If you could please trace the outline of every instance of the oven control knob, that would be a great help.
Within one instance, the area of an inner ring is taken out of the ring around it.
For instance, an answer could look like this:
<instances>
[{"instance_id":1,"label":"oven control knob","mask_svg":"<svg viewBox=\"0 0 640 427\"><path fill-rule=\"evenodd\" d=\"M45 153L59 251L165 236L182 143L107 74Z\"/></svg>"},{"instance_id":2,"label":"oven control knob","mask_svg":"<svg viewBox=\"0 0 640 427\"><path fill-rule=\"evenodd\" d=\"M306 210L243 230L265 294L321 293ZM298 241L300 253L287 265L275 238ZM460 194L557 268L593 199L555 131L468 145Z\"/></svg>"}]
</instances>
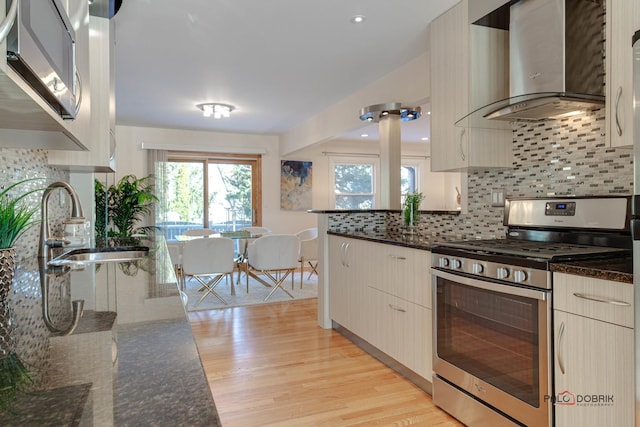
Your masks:
<instances>
[{"instance_id":1,"label":"oven control knob","mask_svg":"<svg viewBox=\"0 0 640 427\"><path fill-rule=\"evenodd\" d=\"M509 269L505 267L499 267L496 272L498 280L499 279L505 279L509 277Z\"/></svg>"},{"instance_id":2,"label":"oven control knob","mask_svg":"<svg viewBox=\"0 0 640 427\"><path fill-rule=\"evenodd\" d=\"M528 276L526 272L522 270L518 270L514 272L514 281L518 283L523 282L527 280Z\"/></svg>"},{"instance_id":3,"label":"oven control knob","mask_svg":"<svg viewBox=\"0 0 640 427\"><path fill-rule=\"evenodd\" d=\"M478 263L473 263L472 266L472 273L475 274L482 274L484 271L484 267L482 264Z\"/></svg>"},{"instance_id":4,"label":"oven control knob","mask_svg":"<svg viewBox=\"0 0 640 427\"><path fill-rule=\"evenodd\" d=\"M454 259L456 258L452 259L451 260L451 268L455 270L460 269L462 265L462 262L458 259Z\"/></svg>"},{"instance_id":5,"label":"oven control knob","mask_svg":"<svg viewBox=\"0 0 640 427\"><path fill-rule=\"evenodd\" d=\"M440 257L439 260L439 267L444 268L448 267L449 265L449 259L445 257Z\"/></svg>"}]
</instances>

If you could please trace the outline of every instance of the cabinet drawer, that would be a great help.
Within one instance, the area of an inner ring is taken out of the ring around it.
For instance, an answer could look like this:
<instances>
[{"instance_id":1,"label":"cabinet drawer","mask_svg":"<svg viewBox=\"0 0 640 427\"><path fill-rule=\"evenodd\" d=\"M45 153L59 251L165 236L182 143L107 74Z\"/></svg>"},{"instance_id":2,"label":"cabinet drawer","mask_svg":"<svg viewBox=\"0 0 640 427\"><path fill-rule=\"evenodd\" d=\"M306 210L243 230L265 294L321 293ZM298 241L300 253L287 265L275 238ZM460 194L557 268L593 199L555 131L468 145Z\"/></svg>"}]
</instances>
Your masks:
<instances>
[{"instance_id":1,"label":"cabinet drawer","mask_svg":"<svg viewBox=\"0 0 640 427\"><path fill-rule=\"evenodd\" d=\"M430 252L421 250L391 245L378 245L379 250L375 252L374 265L379 273L371 278L369 285L382 291L431 309L431 299Z\"/></svg>"},{"instance_id":2,"label":"cabinet drawer","mask_svg":"<svg viewBox=\"0 0 640 427\"><path fill-rule=\"evenodd\" d=\"M561 273L554 273L554 287L553 291L554 303L554 308L560 310L611 323L632 328L634 327L633 285L624 283Z\"/></svg>"},{"instance_id":3,"label":"cabinet drawer","mask_svg":"<svg viewBox=\"0 0 640 427\"><path fill-rule=\"evenodd\" d=\"M372 327L368 332L366 339L373 345L400 363L431 382L432 368L431 342L432 338L432 311L424 307L390 295L373 288L368 289L368 299L372 316Z\"/></svg>"}]
</instances>

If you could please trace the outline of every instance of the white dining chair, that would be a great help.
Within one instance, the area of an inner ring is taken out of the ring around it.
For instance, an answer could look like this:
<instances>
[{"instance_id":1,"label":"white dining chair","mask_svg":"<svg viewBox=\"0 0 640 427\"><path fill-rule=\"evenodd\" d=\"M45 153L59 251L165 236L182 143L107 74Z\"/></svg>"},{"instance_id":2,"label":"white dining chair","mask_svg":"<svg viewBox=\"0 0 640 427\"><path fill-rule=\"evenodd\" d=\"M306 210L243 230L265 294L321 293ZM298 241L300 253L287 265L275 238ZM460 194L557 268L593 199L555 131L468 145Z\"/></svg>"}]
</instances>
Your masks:
<instances>
[{"instance_id":1,"label":"white dining chair","mask_svg":"<svg viewBox=\"0 0 640 427\"><path fill-rule=\"evenodd\" d=\"M217 231L207 228L198 228L194 229L189 229L185 231L184 231L183 235L193 237L208 237L212 235L213 234L217 234Z\"/></svg>"},{"instance_id":2,"label":"white dining chair","mask_svg":"<svg viewBox=\"0 0 640 427\"><path fill-rule=\"evenodd\" d=\"M237 284L239 285L241 277L242 272L246 270L247 252L247 247L249 243L253 242L257 238L249 238L247 239L239 239L238 244L238 250L239 254L238 261L238 269ZM244 232L248 232L252 236L257 236L259 237L273 233L269 228L260 226L251 226L240 229L239 231ZM248 283L248 277L247 280L247 294L249 290Z\"/></svg>"},{"instance_id":3,"label":"white dining chair","mask_svg":"<svg viewBox=\"0 0 640 427\"><path fill-rule=\"evenodd\" d=\"M214 290L222 278L228 275L232 275L234 270L234 244L232 239L223 237L213 237L215 238L197 239L187 241L184 246L182 259L183 267L183 273L185 277L193 277L202 285L204 293L198 302L194 304L194 308L198 306L204 299L207 295L211 294L227 306L227 302ZM235 295L235 288L231 279L231 295Z\"/></svg>"},{"instance_id":4,"label":"white dining chair","mask_svg":"<svg viewBox=\"0 0 640 427\"><path fill-rule=\"evenodd\" d=\"M310 266L311 270L307 279L311 278L314 273L317 277L318 249L318 232L317 228L309 228L299 231L296 235L300 241L299 246L298 262L300 263L300 288L302 288L305 262Z\"/></svg>"},{"instance_id":5,"label":"white dining chair","mask_svg":"<svg viewBox=\"0 0 640 427\"><path fill-rule=\"evenodd\" d=\"M182 270L182 261L184 242L168 242L166 243L169 254L169 256L175 272L176 278L181 289L184 289L184 284Z\"/></svg>"},{"instance_id":6,"label":"white dining chair","mask_svg":"<svg viewBox=\"0 0 640 427\"><path fill-rule=\"evenodd\" d=\"M293 274L297 268L298 263L299 240L295 235L289 234L271 234L258 238L247 246L248 264L247 275L257 280L264 285L273 288L265 298L265 302L278 289L284 291L291 299L295 297L281 285L290 274L293 286L294 280Z\"/></svg>"}]
</instances>

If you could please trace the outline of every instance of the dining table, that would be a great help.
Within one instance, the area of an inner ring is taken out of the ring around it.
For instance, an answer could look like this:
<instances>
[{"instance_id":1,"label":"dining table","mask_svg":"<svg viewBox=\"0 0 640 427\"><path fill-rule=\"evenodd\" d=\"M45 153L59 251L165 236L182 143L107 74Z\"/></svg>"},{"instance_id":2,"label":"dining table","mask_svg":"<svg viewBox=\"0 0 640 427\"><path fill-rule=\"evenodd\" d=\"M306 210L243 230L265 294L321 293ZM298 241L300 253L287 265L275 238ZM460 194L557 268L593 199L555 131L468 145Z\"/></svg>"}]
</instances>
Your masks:
<instances>
[{"instance_id":1,"label":"dining table","mask_svg":"<svg viewBox=\"0 0 640 427\"><path fill-rule=\"evenodd\" d=\"M241 273L246 270L248 266L247 261L247 248L249 242L262 236L264 234L254 234L248 231L224 231L205 236L191 236L182 234L176 236L176 241L183 243L194 239L207 238L226 237L238 241L242 241L242 247L238 247L235 256L234 262L238 271L238 274L236 284L239 285L240 281ZM232 295L235 295L235 288L232 286Z\"/></svg>"}]
</instances>

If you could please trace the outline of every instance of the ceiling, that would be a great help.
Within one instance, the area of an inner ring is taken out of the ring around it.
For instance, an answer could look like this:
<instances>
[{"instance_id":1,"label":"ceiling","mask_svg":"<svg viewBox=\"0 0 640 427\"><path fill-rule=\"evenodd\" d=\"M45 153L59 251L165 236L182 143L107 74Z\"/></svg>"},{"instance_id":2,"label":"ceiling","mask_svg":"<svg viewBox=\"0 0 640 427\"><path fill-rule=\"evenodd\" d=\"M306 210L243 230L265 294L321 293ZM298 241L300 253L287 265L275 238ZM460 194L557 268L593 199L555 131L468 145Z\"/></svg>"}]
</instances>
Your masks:
<instances>
[{"instance_id":1,"label":"ceiling","mask_svg":"<svg viewBox=\"0 0 640 427\"><path fill-rule=\"evenodd\" d=\"M265 134L281 134L300 124L348 96L367 86L425 51L427 24L459 0L450 0L195 0L167 1L140 0L125 0L116 16L116 100L117 122L122 125ZM235 111L226 119L205 118L195 105L204 102L217 102L235 105ZM428 115L402 126L403 141L418 141L428 133ZM360 134L367 132L370 140L377 140L377 128L375 124L342 136L349 139L361 139ZM354 24L349 21L356 15L366 16L362 24Z\"/></svg>"}]
</instances>

